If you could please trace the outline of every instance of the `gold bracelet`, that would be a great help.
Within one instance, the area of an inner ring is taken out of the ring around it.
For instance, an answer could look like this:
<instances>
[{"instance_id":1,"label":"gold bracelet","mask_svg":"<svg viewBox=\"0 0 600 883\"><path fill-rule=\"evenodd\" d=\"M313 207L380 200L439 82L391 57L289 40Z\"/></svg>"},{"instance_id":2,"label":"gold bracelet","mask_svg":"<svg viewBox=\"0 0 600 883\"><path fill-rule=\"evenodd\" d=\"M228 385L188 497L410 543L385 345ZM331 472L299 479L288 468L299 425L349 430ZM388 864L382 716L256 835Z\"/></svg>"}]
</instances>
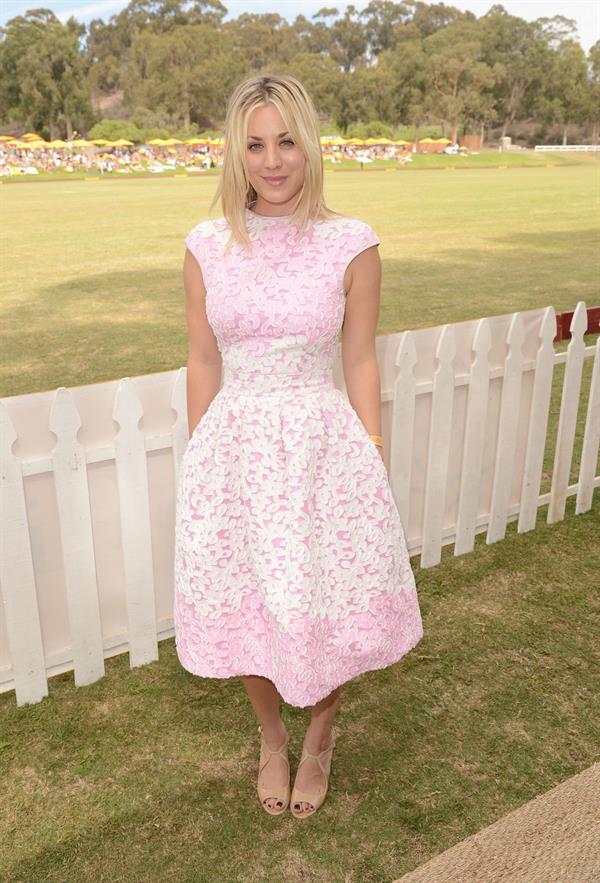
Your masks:
<instances>
[{"instance_id":1,"label":"gold bracelet","mask_svg":"<svg viewBox=\"0 0 600 883\"><path fill-rule=\"evenodd\" d=\"M375 445L379 447L383 447L382 441L382 437L379 435L370 434L369 436Z\"/></svg>"}]
</instances>

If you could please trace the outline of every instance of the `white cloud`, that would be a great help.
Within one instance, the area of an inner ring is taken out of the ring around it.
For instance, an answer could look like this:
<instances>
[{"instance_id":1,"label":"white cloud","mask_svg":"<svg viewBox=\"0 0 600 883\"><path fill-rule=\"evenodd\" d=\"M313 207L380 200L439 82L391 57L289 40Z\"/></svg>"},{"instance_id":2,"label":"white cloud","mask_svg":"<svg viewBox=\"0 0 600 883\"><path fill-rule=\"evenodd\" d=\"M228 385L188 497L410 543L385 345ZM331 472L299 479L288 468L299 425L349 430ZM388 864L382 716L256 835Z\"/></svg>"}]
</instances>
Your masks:
<instances>
[{"instance_id":1,"label":"white cloud","mask_svg":"<svg viewBox=\"0 0 600 883\"><path fill-rule=\"evenodd\" d=\"M64 4L68 9L61 9L63 4L54 2L51 7L58 19L62 22L66 21L72 16L81 21L85 21L93 17L101 17L107 13L118 11L126 5L122 0L95 0L95 2L86 3L82 5L72 5L72 3Z\"/></svg>"}]
</instances>

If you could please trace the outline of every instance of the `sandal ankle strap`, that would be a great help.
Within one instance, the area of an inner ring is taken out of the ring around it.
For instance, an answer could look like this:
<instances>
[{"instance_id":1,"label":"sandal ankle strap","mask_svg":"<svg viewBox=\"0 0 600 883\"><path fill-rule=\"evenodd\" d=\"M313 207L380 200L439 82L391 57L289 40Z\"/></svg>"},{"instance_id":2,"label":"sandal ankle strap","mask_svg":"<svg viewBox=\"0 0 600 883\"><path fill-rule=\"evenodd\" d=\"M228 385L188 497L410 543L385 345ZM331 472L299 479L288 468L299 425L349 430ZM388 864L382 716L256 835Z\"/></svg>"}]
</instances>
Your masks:
<instances>
[{"instance_id":1,"label":"sandal ankle strap","mask_svg":"<svg viewBox=\"0 0 600 883\"><path fill-rule=\"evenodd\" d=\"M258 730L261 735L262 746L264 751L269 755L268 757L260 767L259 774L269 761L271 756L279 754L289 765L289 760L287 756L287 751L289 738L289 734L287 734L284 742L279 748L274 750L269 747L262 732L262 728L259 726Z\"/></svg>"},{"instance_id":2,"label":"sandal ankle strap","mask_svg":"<svg viewBox=\"0 0 600 883\"><path fill-rule=\"evenodd\" d=\"M301 754L302 755L298 765L298 769L303 761L310 757L316 760L324 775L328 775L327 771L323 768L323 763L322 759L335 748L337 733L332 728L332 734L330 744L321 752L317 754L314 754L310 752L303 746Z\"/></svg>"}]
</instances>

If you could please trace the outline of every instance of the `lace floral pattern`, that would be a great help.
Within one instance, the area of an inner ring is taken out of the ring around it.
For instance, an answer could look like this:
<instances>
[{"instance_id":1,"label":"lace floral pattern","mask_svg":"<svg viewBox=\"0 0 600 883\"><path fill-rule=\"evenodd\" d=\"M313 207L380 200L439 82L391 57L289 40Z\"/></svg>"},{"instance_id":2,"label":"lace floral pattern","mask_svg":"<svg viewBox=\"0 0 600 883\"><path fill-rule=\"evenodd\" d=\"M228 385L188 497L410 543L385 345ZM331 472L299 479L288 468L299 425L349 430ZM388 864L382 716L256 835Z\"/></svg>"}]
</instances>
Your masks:
<instances>
[{"instance_id":1,"label":"lace floral pattern","mask_svg":"<svg viewBox=\"0 0 600 883\"><path fill-rule=\"evenodd\" d=\"M341 684L363 672L385 667L400 659L422 639L423 631L415 584L402 527L383 461L346 396L333 385L332 366L345 308L344 273L353 256L380 241L370 227L360 220L346 217L316 224L298 238L286 218L267 218L246 210L253 251L249 254L236 245L226 257L222 250L229 234L224 220L201 222L186 236L186 244L201 265L206 289L206 312L223 357L223 384L192 433L180 465L176 504L174 621L178 659L188 671L204 677L223 677L254 674L272 679L285 702L302 707L314 704Z\"/></svg>"}]
</instances>

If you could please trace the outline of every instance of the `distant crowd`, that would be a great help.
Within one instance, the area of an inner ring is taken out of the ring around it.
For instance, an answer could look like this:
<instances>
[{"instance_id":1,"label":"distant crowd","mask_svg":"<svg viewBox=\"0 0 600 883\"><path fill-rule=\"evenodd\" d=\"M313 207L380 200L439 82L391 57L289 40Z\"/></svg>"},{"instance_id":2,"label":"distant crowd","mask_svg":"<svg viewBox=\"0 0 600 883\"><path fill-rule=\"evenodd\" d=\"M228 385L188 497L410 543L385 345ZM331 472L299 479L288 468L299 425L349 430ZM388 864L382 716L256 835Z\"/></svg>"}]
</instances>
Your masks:
<instances>
[{"instance_id":1,"label":"distant crowd","mask_svg":"<svg viewBox=\"0 0 600 883\"><path fill-rule=\"evenodd\" d=\"M144 146L106 148L100 147L77 147L76 141L71 148L35 148L13 147L0 141L0 176L47 173L58 171L74 172L83 171L105 173L120 173L143 172L158 173L183 168L188 171L199 172L222 166L223 150L217 147L180 145L176 147ZM427 152L416 145L332 146L324 145L323 150L324 161L333 164L349 159L361 163L369 163L379 159L396 160L400 163L410 162L414 153ZM448 145L444 152L458 152L458 145Z\"/></svg>"}]
</instances>

